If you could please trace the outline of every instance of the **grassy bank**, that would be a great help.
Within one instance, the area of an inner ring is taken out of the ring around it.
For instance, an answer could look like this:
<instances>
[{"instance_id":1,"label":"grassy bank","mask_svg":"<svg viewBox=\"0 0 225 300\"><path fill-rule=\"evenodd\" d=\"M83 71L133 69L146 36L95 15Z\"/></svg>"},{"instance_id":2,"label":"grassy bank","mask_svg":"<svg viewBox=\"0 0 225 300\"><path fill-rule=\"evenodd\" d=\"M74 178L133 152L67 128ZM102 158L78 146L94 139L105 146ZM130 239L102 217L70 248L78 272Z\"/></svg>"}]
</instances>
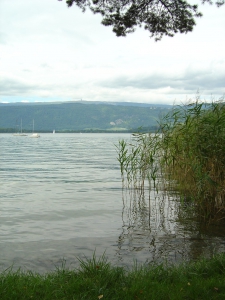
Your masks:
<instances>
[{"instance_id":1,"label":"grassy bank","mask_svg":"<svg viewBox=\"0 0 225 300\"><path fill-rule=\"evenodd\" d=\"M57 270L53 273L42 275L29 272L25 273L20 271L15 272L7 271L0 274L0 299L36 299L40 300L49 299L80 299L116 299L120 300L143 299L176 299L225 299L225 255L219 255L210 260L203 259L197 262L184 265L166 267L162 265L155 266L135 267L130 271L120 267L114 267L103 257L99 259L94 258L89 260L81 261L79 269L73 271L62 268Z\"/></svg>"}]
</instances>

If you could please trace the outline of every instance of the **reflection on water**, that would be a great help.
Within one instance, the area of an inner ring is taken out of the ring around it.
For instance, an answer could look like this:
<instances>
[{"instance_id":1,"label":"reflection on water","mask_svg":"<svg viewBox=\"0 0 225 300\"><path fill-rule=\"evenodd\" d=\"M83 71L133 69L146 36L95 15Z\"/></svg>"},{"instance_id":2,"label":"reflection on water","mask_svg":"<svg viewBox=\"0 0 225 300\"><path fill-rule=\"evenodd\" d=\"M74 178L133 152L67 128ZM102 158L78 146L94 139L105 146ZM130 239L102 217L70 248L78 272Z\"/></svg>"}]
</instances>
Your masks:
<instances>
[{"instance_id":1,"label":"reflection on water","mask_svg":"<svg viewBox=\"0 0 225 300\"><path fill-rule=\"evenodd\" d=\"M122 232L118 239L118 254L123 260L123 256L133 256L133 252L140 252L145 258L145 263L149 263L153 262L158 263L164 262L175 263L179 263L184 261L195 260L203 256L208 258L219 252L224 252L225 248L225 232L224 227L212 225L203 227L190 215L191 211L180 205L180 203L176 198L169 195L165 192L156 193L155 191L147 191L145 195L139 195L137 191L127 189L123 195L123 212L122 216L123 220Z\"/></svg>"},{"instance_id":2,"label":"reflection on water","mask_svg":"<svg viewBox=\"0 0 225 300\"><path fill-rule=\"evenodd\" d=\"M135 259L141 263L166 260L173 263L191 259L196 259L201 255L210 256L225 249L225 227L215 227L203 228L186 213L181 213L181 208L175 198L163 193L146 192L139 202L139 195L133 190L122 190L122 186L115 144L122 138L129 139L130 134L42 134L40 139L31 139L24 137L17 137L7 134L0 134L0 270L5 269L13 264L15 269L20 267L40 272L53 270L62 263L62 259L66 260L68 267L77 267L76 257L91 256L95 250L98 256L106 250L106 255L113 264L132 266Z\"/></svg>"}]
</instances>

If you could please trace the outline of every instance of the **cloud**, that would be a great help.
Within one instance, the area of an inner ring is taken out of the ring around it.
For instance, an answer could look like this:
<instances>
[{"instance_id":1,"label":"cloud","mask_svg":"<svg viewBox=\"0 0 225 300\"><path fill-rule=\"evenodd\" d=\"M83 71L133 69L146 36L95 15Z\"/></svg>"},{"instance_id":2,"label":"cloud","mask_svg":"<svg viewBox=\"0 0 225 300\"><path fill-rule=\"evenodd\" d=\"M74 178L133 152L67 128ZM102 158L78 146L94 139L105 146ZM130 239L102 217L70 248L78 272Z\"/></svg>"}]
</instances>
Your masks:
<instances>
[{"instance_id":1,"label":"cloud","mask_svg":"<svg viewBox=\"0 0 225 300\"><path fill-rule=\"evenodd\" d=\"M0 44L4 45L8 44L7 43L8 38L7 40L7 34L6 34L2 31L0 29Z\"/></svg>"},{"instance_id":2,"label":"cloud","mask_svg":"<svg viewBox=\"0 0 225 300\"><path fill-rule=\"evenodd\" d=\"M131 87L137 89L144 89L155 90L169 87L174 90L182 90L188 93L198 90L207 90L212 92L216 90L216 91L225 92L225 70L222 72L216 73L212 71L199 70L197 71L192 70L188 70L182 74L177 74L173 72L169 73L153 73L146 76L134 76L130 77L129 75L125 76L119 76L112 79L103 80L98 82L99 85L108 88L124 88Z\"/></svg>"},{"instance_id":3,"label":"cloud","mask_svg":"<svg viewBox=\"0 0 225 300\"><path fill-rule=\"evenodd\" d=\"M39 86L37 85L21 81L21 80L9 78L5 78L0 80L0 95L8 96L11 95L11 96L18 95L25 95L30 93L32 94L39 89Z\"/></svg>"},{"instance_id":4,"label":"cloud","mask_svg":"<svg viewBox=\"0 0 225 300\"><path fill-rule=\"evenodd\" d=\"M53 97L57 98L57 94L61 97L72 97L78 94L78 98L82 98L80 96L85 88L84 84L75 84L77 83L71 84L70 82L66 83L58 84L47 82L46 84L44 80L41 83L40 81L36 82L33 80L22 80L21 78L9 77L0 79L0 96L15 96L17 95L22 96L22 95L26 96L30 96L49 97Z\"/></svg>"},{"instance_id":5,"label":"cloud","mask_svg":"<svg viewBox=\"0 0 225 300\"><path fill-rule=\"evenodd\" d=\"M116 38L110 27L101 26L101 16L95 15L88 11L83 14L80 9L75 6L68 9L65 1L49 0L42 1L38 0L0 0L0 22L2 42L0 40L1 62L0 75L2 79L0 83L0 94L10 97L22 96L43 97L43 101L47 101L45 97L50 97L69 100L76 99L107 101L159 102L170 103L181 96L195 94L197 90L204 91L203 93L220 95L224 94L225 71L225 63L224 59L225 45L222 38L225 24L224 13L225 7L218 9L212 6L202 6L205 14L199 21L193 32L186 35L178 35L173 38L164 38L161 42L156 43L148 37L148 33L142 29L138 29L135 33L123 38Z\"/></svg>"},{"instance_id":6,"label":"cloud","mask_svg":"<svg viewBox=\"0 0 225 300\"><path fill-rule=\"evenodd\" d=\"M40 63L40 67L44 69L52 69L52 68L49 64L45 63L42 63L41 65Z\"/></svg>"}]
</instances>

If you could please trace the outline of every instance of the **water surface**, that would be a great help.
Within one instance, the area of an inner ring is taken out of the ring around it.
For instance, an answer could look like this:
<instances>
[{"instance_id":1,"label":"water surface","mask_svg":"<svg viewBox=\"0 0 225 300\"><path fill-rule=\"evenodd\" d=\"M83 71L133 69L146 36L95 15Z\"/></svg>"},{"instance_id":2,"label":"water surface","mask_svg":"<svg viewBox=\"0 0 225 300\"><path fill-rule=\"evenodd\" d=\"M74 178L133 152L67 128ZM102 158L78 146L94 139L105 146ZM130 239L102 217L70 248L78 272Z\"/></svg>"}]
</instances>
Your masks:
<instances>
[{"instance_id":1,"label":"water surface","mask_svg":"<svg viewBox=\"0 0 225 300\"><path fill-rule=\"evenodd\" d=\"M146 197L146 208L140 209L134 205L135 195L130 192L122 191L120 172L115 145L122 138L130 141L130 134L54 134L41 134L40 139L34 139L4 134L0 134L0 266L1 270L13 265L15 269L21 267L26 270L32 270L38 272L53 270L65 260L68 267L78 266L76 257L91 257L94 251L100 256L106 250L106 255L113 264L132 266L135 259L142 264L154 261L159 262L165 259L172 262L179 262L183 260L196 259L201 255L210 256L225 249L225 233L223 228L216 227L204 231L199 229L198 224L185 220L179 220L178 203L172 198L166 195L150 193L151 212L149 217L148 201L149 193Z\"/></svg>"}]
</instances>

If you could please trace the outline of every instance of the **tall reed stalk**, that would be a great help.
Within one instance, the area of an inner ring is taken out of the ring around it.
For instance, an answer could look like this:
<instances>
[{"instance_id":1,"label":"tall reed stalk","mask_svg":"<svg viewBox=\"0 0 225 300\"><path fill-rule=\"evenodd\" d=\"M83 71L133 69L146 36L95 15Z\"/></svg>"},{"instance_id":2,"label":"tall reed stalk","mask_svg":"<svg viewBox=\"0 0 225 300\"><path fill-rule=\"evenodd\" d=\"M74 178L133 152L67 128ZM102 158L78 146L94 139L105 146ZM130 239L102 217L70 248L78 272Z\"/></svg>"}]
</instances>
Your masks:
<instances>
[{"instance_id":1,"label":"tall reed stalk","mask_svg":"<svg viewBox=\"0 0 225 300\"><path fill-rule=\"evenodd\" d=\"M132 139L129 143L124 140L119 141L118 152L118 160L120 164L121 170L121 175L123 180L123 184L133 188L138 189L142 192L144 191L146 180L150 187L153 183L154 188L157 188L157 174L160 168L159 159L161 150L160 143L161 138L159 133L149 134L138 133L132 135Z\"/></svg>"},{"instance_id":2,"label":"tall reed stalk","mask_svg":"<svg viewBox=\"0 0 225 300\"><path fill-rule=\"evenodd\" d=\"M170 113L163 118L159 125L159 130L154 134L134 134L132 142L128 143L124 141L120 141L119 154L119 159L124 185L127 178L128 185L140 190L142 192L147 181L149 189L158 189L160 183L164 183L160 188L179 192L181 199L191 200L195 207L199 217L209 222L218 221L225 218L225 102L222 100L208 104L200 102L198 97L195 102L190 104L174 108Z\"/></svg>"}]
</instances>

